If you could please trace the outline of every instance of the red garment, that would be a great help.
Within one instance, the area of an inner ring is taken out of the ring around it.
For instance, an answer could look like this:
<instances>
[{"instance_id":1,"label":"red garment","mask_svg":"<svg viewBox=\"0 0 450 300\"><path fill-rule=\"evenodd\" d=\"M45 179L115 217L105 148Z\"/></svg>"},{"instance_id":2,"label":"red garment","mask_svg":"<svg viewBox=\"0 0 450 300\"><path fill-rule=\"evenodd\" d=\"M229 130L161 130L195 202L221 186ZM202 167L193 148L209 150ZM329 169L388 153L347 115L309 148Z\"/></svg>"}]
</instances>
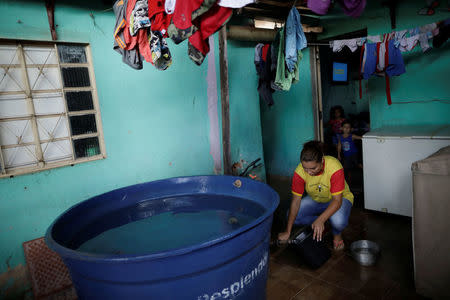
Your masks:
<instances>
[{"instance_id":1,"label":"red garment","mask_svg":"<svg viewBox=\"0 0 450 300\"><path fill-rule=\"evenodd\" d=\"M208 37L210 36L220 29L230 18L232 14L232 9L215 4L212 8L202 15L195 20L195 24L198 29L189 39L190 44L199 52L204 56L209 52L210 48L209 49Z\"/></svg>"},{"instance_id":2,"label":"red garment","mask_svg":"<svg viewBox=\"0 0 450 300\"><path fill-rule=\"evenodd\" d=\"M175 25L178 30L185 30L193 26L193 21L198 17L207 12L212 6L214 4L209 1L201 0L181 0L176 2L175 8L172 19L172 23Z\"/></svg>"},{"instance_id":3,"label":"red garment","mask_svg":"<svg viewBox=\"0 0 450 300\"><path fill-rule=\"evenodd\" d=\"M265 44L262 48L262 59L265 63L267 59L267 55L269 48L270 45L269 44Z\"/></svg>"},{"instance_id":4,"label":"red garment","mask_svg":"<svg viewBox=\"0 0 450 300\"><path fill-rule=\"evenodd\" d=\"M342 124L345 120L345 118L340 118L342 119L335 119L329 120L329 124L330 124L332 128L332 131L334 134L341 133L343 132L341 130Z\"/></svg>"},{"instance_id":5,"label":"red garment","mask_svg":"<svg viewBox=\"0 0 450 300\"><path fill-rule=\"evenodd\" d=\"M129 22L131 14L136 4L136 0L129 0L127 5L126 12L126 25L124 29L124 38L127 45L125 49L128 50L132 50L137 46L139 50L140 55L148 62L152 63L152 59L150 47L148 39L148 31L146 30L140 29L136 35L134 36L131 35L129 29Z\"/></svg>"},{"instance_id":6,"label":"red garment","mask_svg":"<svg viewBox=\"0 0 450 300\"><path fill-rule=\"evenodd\" d=\"M148 0L148 10L149 18L151 21L151 31L157 31L164 32L164 37L167 37L167 30L173 16L165 13L165 0Z\"/></svg>"}]
</instances>

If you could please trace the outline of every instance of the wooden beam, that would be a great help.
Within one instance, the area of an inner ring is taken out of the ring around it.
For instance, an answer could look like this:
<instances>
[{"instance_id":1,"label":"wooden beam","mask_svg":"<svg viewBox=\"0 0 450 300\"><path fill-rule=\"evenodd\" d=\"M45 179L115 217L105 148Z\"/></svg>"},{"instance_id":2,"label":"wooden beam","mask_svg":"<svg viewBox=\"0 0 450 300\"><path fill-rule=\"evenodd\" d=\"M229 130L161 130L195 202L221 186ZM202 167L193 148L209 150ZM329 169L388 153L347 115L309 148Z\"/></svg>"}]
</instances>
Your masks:
<instances>
[{"instance_id":1,"label":"wooden beam","mask_svg":"<svg viewBox=\"0 0 450 300\"><path fill-rule=\"evenodd\" d=\"M278 31L277 29L266 29L256 28L249 26L230 25L228 28L228 38L231 40L254 41L255 42L270 42L274 40L275 36ZM323 27L311 27L306 25L302 25L305 33L309 33L313 32L315 33L319 33L323 31Z\"/></svg>"},{"instance_id":2,"label":"wooden beam","mask_svg":"<svg viewBox=\"0 0 450 300\"><path fill-rule=\"evenodd\" d=\"M54 20L54 16L55 0L46 0L45 3L46 8L48 17L48 20L50 28L52 39L53 41L57 40L57 36L55 28Z\"/></svg>"},{"instance_id":3,"label":"wooden beam","mask_svg":"<svg viewBox=\"0 0 450 300\"><path fill-rule=\"evenodd\" d=\"M35 157L38 165L41 169L44 165L44 161L43 154L41 146L39 139L39 132L38 130L36 114L32 97L32 93L29 80L26 64L25 56L23 46L19 43L18 48L19 60L22 66L22 73L23 81L25 85L25 90L28 112L31 116L30 123L31 123L35 146Z\"/></svg>"},{"instance_id":4,"label":"wooden beam","mask_svg":"<svg viewBox=\"0 0 450 300\"><path fill-rule=\"evenodd\" d=\"M257 7L251 7L246 6L242 10L238 15L250 18L254 18L264 20L272 20L281 23L285 23L289 13L289 10L285 9L265 9ZM314 25L318 25L320 21L319 18L321 17L311 14L305 14L299 13L302 17L302 24Z\"/></svg>"},{"instance_id":5,"label":"wooden beam","mask_svg":"<svg viewBox=\"0 0 450 300\"><path fill-rule=\"evenodd\" d=\"M97 155L83 158L79 158L73 161L68 158L67 160L55 162L47 162L42 168L28 167L8 168L4 174L0 174L0 178L9 177L13 177L18 175L29 174L51 169L59 167L70 166L90 161L98 160L106 158L101 154Z\"/></svg>"},{"instance_id":6,"label":"wooden beam","mask_svg":"<svg viewBox=\"0 0 450 300\"><path fill-rule=\"evenodd\" d=\"M219 32L219 43L220 79L221 97L222 119L222 137L223 157L224 175L231 175L232 173L231 155L230 144L230 119L229 112L230 114L229 95L228 68L227 51L227 37L226 26L223 26Z\"/></svg>"}]
</instances>

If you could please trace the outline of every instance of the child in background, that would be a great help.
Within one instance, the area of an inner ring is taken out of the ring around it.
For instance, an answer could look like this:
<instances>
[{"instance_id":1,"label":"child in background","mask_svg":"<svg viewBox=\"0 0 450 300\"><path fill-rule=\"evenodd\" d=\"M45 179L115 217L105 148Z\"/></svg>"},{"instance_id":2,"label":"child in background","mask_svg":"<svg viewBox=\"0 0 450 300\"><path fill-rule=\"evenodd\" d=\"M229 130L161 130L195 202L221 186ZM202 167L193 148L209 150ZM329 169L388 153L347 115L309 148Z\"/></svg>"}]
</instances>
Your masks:
<instances>
[{"instance_id":1,"label":"child in background","mask_svg":"<svg viewBox=\"0 0 450 300\"><path fill-rule=\"evenodd\" d=\"M349 176L347 179L350 183L350 174L349 170L361 165L358 163L358 150L354 142L355 139L361 140L362 138L361 136L355 135L351 133L352 131L351 123L348 121L344 121L342 124L342 134L338 134L338 159L342 162L344 169L344 173Z\"/></svg>"},{"instance_id":2,"label":"child in background","mask_svg":"<svg viewBox=\"0 0 450 300\"><path fill-rule=\"evenodd\" d=\"M341 129L342 125L342 124L345 120L344 113L342 106L335 106L331 108L330 113L330 119L328 123L328 124L331 128L332 134L333 134L332 139L333 144L337 146L338 144L338 134L342 133Z\"/></svg>"}]
</instances>

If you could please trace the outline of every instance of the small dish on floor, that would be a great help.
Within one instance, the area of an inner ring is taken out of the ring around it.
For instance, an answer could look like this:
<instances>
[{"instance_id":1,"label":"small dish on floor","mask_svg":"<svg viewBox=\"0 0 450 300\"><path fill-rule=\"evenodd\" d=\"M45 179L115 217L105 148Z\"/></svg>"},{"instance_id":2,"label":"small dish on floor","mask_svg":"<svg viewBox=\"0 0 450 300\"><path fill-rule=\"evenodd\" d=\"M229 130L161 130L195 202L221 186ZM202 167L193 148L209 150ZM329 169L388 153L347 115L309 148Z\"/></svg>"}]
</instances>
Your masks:
<instances>
[{"instance_id":1,"label":"small dish on floor","mask_svg":"<svg viewBox=\"0 0 450 300\"><path fill-rule=\"evenodd\" d=\"M360 264L364 266L370 266L375 264L380 253L380 248L377 243L367 240L359 240L352 243L350 247L351 256Z\"/></svg>"}]
</instances>

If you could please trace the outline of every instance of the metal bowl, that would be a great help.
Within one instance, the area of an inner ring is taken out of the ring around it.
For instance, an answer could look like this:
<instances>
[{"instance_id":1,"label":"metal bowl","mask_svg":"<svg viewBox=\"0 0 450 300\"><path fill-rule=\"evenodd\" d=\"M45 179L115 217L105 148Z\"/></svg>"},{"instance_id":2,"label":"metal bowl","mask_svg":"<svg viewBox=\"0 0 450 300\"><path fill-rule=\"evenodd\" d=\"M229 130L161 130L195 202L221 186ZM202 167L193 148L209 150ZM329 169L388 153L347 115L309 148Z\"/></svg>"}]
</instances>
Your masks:
<instances>
[{"instance_id":1,"label":"metal bowl","mask_svg":"<svg viewBox=\"0 0 450 300\"><path fill-rule=\"evenodd\" d=\"M353 258L360 264L364 266L370 266L376 263L378 257L380 252L380 248L377 243L367 240L359 240L352 243L350 247L350 251Z\"/></svg>"}]
</instances>

